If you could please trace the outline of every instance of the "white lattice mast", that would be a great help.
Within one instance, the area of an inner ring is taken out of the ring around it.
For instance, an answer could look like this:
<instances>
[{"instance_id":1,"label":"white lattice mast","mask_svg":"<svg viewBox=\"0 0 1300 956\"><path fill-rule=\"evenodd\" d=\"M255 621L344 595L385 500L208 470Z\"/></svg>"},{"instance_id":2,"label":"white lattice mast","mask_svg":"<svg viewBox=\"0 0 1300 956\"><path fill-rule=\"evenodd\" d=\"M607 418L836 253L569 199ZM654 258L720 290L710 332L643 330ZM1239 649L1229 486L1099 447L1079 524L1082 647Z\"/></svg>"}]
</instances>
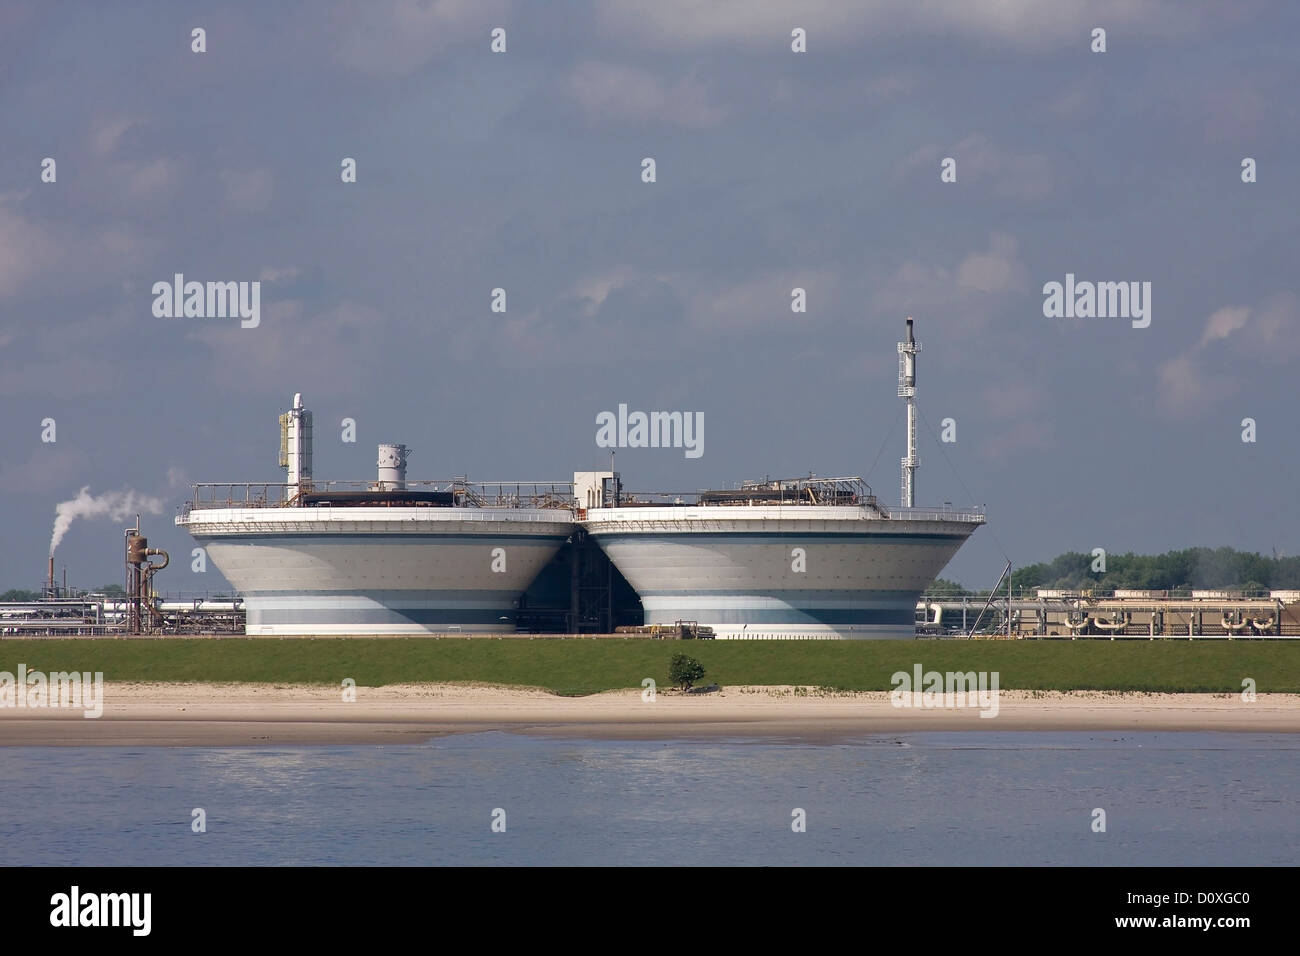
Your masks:
<instances>
[{"instance_id":1,"label":"white lattice mast","mask_svg":"<svg viewBox=\"0 0 1300 956\"><path fill-rule=\"evenodd\" d=\"M906 321L907 334L906 341L898 343L899 363L899 379L898 396L905 399L907 411L907 455L901 461L902 468L901 483L901 503L904 508L914 508L915 492L915 473L919 463L917 452L917 430L915 401L916 391L916 356L921 349L920 344L915 342L913 334L913 319L909 316Z\"/></svg>"}]
</instances>

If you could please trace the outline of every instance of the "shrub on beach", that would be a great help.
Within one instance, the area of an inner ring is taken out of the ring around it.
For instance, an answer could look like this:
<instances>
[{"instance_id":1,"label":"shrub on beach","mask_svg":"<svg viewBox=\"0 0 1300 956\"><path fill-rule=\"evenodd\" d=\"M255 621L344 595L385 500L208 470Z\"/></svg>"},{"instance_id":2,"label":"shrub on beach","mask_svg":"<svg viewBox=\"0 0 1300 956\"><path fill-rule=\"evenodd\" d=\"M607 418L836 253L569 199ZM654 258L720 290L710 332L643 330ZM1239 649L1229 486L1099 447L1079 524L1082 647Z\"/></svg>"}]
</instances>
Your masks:
<instances>
[{"instance_id":1,"label":"shrub on beach","mask_svg":"<svg viewBox=\"0 0 1300 956\"><path fill-rule=\"evenodd\" d=\"M693 684L704 676L705 668L696 660L682 653L678 653L673 656L670 663L669 676L671 683L685 690L690 690Z\"/></svg>"}]
</instances>

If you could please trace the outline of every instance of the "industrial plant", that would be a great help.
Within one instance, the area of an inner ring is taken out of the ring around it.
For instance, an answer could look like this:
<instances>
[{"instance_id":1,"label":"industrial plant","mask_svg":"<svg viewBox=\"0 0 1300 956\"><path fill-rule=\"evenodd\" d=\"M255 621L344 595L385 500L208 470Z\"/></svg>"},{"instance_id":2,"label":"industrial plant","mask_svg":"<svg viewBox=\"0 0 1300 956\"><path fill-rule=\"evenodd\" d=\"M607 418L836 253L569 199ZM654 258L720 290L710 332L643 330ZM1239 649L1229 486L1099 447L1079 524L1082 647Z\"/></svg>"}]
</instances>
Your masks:
<instances>
[{"instance_id":1,"label":"industrial plant","mask_svg":"<svg viewBox=\"0 0 1300 956\"><path fill-rule=\"evenodd\" d=\"M917 455L916 369L919 346L909 317L899 356L898 394L908 413L899 506L885 505L860 477L765 479L697 492L628 492L615 471L575 472L571 481L470 482L467 478L408 480L406 445L380 444L374 481L319 480L314 475L312 416L299 393L279 420L281 483L200 483L174 522L190 534L236 590L234 595L163 601L152 583L170 557L149 545L138 523L125 530L125 584L122 595L75 594L55 585L53 557L43 598L0 606L0 626L6 634L125 634L244 633L251 636L574 634L735 639L836 639L986 636L1057 638L1283 637L1300 635L1300 592L1245 595L1223 592L1097 594L1039 589L1032 599L994 590L984 601L927 597L927 589L985 517L981 511L915 506Z\"/></svg>"},{"instance_id":2,"label":"industrial plant","mask_svg":"<svg viewBox=\"0 0 1300 956\"><path fill-rule=\"evenodd\" d=\"M669 627L685 621L719 638L912 638L917 599L984 518L983 513L915 508L917 345L909 317L906 340L899 344L899 396L907 403L907 455L902 460L902 506L887 508L858 477L750 481L733 488L682 494L625 493L619 473L577 472L572 482L407 481L405 445L380 445L377 478L372 482L319 481L314 477L311 415L298 395L280 422L284 484L196 485L194 499L178 519L244 598L248 635L514 633L521 629L612 632L620 626ZM558 602L540 577L566 546L569 553L558 562L569 570L568 602ZM636 593L641 621L621 621L613 599L615 574Z\"/></svg>"}]
</instances>

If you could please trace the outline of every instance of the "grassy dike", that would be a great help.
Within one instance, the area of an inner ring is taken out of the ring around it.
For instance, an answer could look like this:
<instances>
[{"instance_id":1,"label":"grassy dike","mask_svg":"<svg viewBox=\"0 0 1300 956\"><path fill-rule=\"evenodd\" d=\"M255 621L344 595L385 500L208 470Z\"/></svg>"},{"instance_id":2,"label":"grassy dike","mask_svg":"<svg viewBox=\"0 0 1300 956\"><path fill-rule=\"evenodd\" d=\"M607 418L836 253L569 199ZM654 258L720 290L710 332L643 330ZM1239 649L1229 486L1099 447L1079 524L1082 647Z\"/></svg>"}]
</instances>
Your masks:
<instances>
[{"instance_id":1,"label":"grassy dike","mask_svg":"<svg viewBox=\"0 0 1300 956\"><path fill-rule=\"evenodd\" d=\"M927 671L997 671L1001 689L1240 693L1244 677L1255 679L1257 692L1300 692L1300 642L1189 641L976 641L700 641L507 639L353 638L311 639L39 639L0 640L0 671L16 672L19 663L44 671L102 671L106 681L136 681L296 683L337 685L348 676L360 686L428 682L470 682L543 688L562 695L582 695L613 689L639 688L646 676L667 687L670 656L683 651L698 659L707 669L705 681L729 685L798 685L844 690L891 690L891 674L920 665Z\"/></svg>"}]
</instances>

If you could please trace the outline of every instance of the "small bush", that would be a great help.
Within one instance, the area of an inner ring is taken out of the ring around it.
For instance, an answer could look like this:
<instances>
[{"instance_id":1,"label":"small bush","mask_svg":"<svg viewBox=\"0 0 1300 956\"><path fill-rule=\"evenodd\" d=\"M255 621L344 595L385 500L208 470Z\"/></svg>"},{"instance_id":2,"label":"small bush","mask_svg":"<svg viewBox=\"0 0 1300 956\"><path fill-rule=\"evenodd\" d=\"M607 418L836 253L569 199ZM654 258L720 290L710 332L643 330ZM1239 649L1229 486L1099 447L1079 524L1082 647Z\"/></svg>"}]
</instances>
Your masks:
<instances>
[{"instance_id":1,"label":"small bush","mask_svg":"<svg viewBox=\"0 0 1300 956\"><path fill-rule=\"evenodd\" d=\"M673 656L670 663L669 674L670 682L684 690L690 690L693 684L704 676L705 668L696 660L682 653L678 653Z\"/></svg>"}]
</instances>

